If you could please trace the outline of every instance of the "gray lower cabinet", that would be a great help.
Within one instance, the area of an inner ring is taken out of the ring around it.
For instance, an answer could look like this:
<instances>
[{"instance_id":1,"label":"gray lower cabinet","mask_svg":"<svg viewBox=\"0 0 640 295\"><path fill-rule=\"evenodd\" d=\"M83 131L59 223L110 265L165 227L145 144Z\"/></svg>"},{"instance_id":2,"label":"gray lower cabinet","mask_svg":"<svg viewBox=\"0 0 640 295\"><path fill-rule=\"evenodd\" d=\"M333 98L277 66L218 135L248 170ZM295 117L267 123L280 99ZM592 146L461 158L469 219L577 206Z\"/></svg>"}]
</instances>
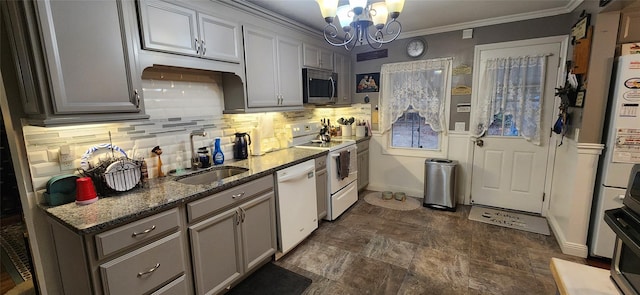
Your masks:
<instances>
[{"instance_id":1,"label":"gray lower cabinet","mask_svg":"<svg viewBox=\"0 0 640 295\"><path fill-rule=\"evenodd\" d=\"M358 175L357 184L358 190L362 190L368 185L369 181L369 140L365 140L357 143L357 157Z\"/></svg>"},{"instance_id":2,"label":"gray lower cabinet","mask_svg":"<svg viewBox=\"0 0 640 295\"><path fill-rule=\"evenodd\" d=\"M7 1L11 37L15 44L13 48L17 71L20 75L21 89L37 89L30 94L23 91L22 95L28 94L38 99L37 107L32 105L33 97L26 98L25 112L31 115L29 123L43 125L148 118L144 115L140 74L137 69L133 44L135 21L135 5L130 1L113 0L97 1L44 1ZM21 52L20 48L29 48Z\"/></svg>"},{"instance_id":3,"label":"gray lower cabinet","mask_svg":"<svg viewBox=\"0 0 640 295\"><path fill-rule=\"evenodd\" d=\"M64 294L150 294L192 294L192 287L184 281L190 281L190 267L187 249L188 242L180 226L185 220L182 208L174 208L110 230L95 234L85 235L77 234L53 219L49 219L51 226Z\"/></svg>"},{"instance_id":4,"label":"gray lower cabinet","mask_svg":"<svg viewBox=\"0 0 640 295\"><path fill-rule=\"evenodd\" d=\"M190 239L196 294L217 294L238 282L244 275L271 258L276 251L275 212L275 201L273 187L273 177L269 176L226 191L198 201L193 207L201 207L212 206L206 211L215 212L223 211L190 226L188 230ZM237 205L225 206L228 199L238 200ZM198 216L197 210L190 210L192 216ZM252 195L252 191L261 191Z\"/></svg>"},{"instance_id":5,"label":"gray lower cabinet","mask_svg":"<svg viewBox=\"0 0 640 295\"><path fill-rule=\"evenodd\" d=\"M316 188L317 204L318 220L320 220L327 215L328 197L328 178L326 166L326 156L322 156L315 159L316 179Z\"/></svg>"}]
</instances>

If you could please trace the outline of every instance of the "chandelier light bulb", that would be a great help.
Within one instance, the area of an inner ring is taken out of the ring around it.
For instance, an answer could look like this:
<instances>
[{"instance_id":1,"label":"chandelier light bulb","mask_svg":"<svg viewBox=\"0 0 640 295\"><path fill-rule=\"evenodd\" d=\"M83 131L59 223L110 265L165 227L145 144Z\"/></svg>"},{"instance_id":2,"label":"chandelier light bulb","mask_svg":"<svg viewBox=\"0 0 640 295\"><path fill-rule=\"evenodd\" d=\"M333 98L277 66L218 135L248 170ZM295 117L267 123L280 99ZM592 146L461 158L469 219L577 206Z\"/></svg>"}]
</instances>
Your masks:
<instances>
[{"instance_id":1,"label":"chandelier light bulb","mask_svg":"<svg viewBox=\"0 0 640 295\"><path fill-rule=\"evenodd\" d=\"M337 16L340 23L340 25L343 29L345 31L350 30L350 26L352 21L351 9L349 5L344 5L337 8Z\"/></svg>"},{"instance_id":2,"label":"chandelier light bulb","mask_svg":"<svg viewBox=\"0 0 640 295\"><path fill-rule=\"evenodd\" d=\"M382 29L386 23L389 13L386 4L383 2L376 2L371 5L371 9L370 12L373 23L378 29Z\"/></svg>"},{"instance_id":3,"label":"chandelier light bulb","mask_svg":"<svg viewBox=\"0 0 640 295\"><path fill-rule=\"evenodd\" d=\"M316 0L320 8L321 14L327 23L331 23L336 15L337 8L339 0Z\"/></svg>"},{"instance_id":4,"label":"chandelier light bulb","mask_svg":"<svg viewBox=\"0 0 640 295\"><path fill-rule=\"evenodd\" d=\"M397 18L399 16L403 9L404 4L405 0L385 0L386 6L391 15L393 19Z\"/></svg>"}]
</instances>

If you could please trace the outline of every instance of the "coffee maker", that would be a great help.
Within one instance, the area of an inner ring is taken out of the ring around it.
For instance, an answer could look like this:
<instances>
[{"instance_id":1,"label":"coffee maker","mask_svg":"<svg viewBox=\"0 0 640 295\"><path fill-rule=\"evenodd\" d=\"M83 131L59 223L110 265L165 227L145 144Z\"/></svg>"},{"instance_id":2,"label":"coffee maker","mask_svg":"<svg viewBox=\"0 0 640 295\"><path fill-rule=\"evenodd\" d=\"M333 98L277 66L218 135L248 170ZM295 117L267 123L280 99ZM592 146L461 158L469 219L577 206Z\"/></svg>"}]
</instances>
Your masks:
<instances>
[{"instance_id":1,"label":"coffee maker","mask_svg":"<svg viewBox=\"0 0 640 295\"><path fill-rule=\"evenodd\" d=\"M248 147L251 143L251 139L249 134L247 133L241 132L243 133L237 132L239 133L235 133L235 137L233 149L234 159L247 159L248 155Z\"/></svg>"}]
</instances>

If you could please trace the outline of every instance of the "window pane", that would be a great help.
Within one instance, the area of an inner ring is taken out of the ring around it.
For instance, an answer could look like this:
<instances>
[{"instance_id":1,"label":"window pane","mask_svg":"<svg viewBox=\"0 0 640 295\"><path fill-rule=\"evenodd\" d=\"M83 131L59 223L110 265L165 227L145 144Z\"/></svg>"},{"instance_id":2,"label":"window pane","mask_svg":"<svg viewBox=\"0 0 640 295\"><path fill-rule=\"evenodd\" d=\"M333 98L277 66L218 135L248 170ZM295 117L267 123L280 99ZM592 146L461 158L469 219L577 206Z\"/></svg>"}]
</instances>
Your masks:
<instances>
[{"instance_id":1,"label":"window pane","mask_svg":"<svg viewBox=\"0 0 640 295\"><path fill-rule=\"evenodd\" d=\"M392 147L412 148L432 150L437 150L439 146L439 133L435 132L428 124L425 124L425 118L414 112L406 112L392 125Z\"/></svg>"}]
</instances>

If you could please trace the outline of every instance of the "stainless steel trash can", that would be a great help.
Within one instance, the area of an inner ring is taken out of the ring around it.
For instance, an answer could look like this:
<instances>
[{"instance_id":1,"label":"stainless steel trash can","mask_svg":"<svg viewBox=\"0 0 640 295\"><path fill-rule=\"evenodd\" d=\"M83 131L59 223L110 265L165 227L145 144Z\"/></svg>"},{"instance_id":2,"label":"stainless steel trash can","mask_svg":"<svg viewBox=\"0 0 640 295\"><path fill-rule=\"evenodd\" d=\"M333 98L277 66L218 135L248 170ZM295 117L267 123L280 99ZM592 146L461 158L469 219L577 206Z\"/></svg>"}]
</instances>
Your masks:
<instances>
[{"instance_id":1,"label":"stainless steel trash can","mask_svg":"<svg viewBox=\"0 0 640 295\"><path fill-rule=\"evenodd\" d=\"M456 211L456 171L457 161L453 160L432 158L425 161L424 189L423 206L438 209L452 211Z\"/></svg>"}]
</instances>

